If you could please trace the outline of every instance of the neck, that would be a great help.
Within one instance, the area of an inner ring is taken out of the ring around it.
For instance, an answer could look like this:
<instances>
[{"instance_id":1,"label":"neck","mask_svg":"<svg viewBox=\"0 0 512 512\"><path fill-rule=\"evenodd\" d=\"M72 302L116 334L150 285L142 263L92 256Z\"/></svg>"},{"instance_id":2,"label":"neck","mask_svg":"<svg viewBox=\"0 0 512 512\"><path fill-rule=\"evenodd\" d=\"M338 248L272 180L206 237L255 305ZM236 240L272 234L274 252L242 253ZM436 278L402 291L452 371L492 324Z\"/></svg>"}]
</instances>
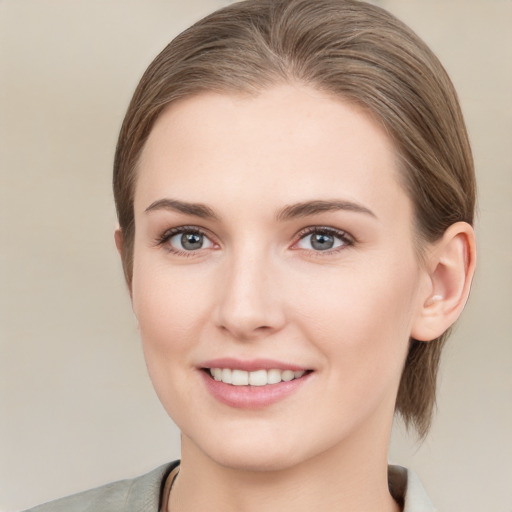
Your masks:
<instances>
[{"instance_id":1,"label":"neck","mask_svg":"<svg viewBox=\"0 0 512 512\"><path fill-rule=\"evenodd\" d=\"M262 509L269 512L291 509L297 512L320 510L327 512L341 511L360 512L399 512L399 507L389 493L387 478L387 449L389 438L375 439L369 444L366 438L349 440L341 445L300 463L283 469L268 471L253 471L222 466L207 456L188 437L182 436L182 462L179 476L174 484L168 509L173 512L191 512L199 510L208 510L212 512L258 512Z\"/></svg>"}]
</instances>

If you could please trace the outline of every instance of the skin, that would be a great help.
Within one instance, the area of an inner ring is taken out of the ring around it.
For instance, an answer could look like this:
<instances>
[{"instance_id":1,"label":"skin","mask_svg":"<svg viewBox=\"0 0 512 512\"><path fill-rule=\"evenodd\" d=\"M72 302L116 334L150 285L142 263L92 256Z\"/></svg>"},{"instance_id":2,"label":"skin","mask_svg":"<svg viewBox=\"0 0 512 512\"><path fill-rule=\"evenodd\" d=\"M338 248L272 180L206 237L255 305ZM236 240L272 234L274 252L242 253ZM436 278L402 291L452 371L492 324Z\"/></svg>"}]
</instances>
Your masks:
<instances>
[{"instance_id":1,"label":"skin","mask_svg":"<svg viewBox=\"0 0 512 512\"><path fill-rule=\"evenodd\" d=\"M398 511L387 487L387 452L397 390L411 335L443 329L432 325L433 310L443 306L443 300L430 301L436 287L436 265L421 264L414 249L413 206L399 182L394 146L380 125L357 107L304 86L284 85L250 96L207 93L174 103L158 118L141 157L135 195L135 235L132 304L139 326L149 373L161 402L182 431L182 466L171 495L170 507L173 511L212 510L304 510ZM269 358L314 370L297 392L268 407L249 410L222 404L207 391L199 365L203 361L221 357L242 359ZM187 251L180 245L181 235L163 240L166 231L190 225L206 233L201 249ZM316 250L304 229L317 226L338 231L333 250ZM285 216L288 206L312 201L339 201L346 207ZM181 211L155 202L168 199L207 206L211 217ZM451 235L464 248L452 250L460 261L466 246L460 230Z\"/></svg>"}]
</instances>

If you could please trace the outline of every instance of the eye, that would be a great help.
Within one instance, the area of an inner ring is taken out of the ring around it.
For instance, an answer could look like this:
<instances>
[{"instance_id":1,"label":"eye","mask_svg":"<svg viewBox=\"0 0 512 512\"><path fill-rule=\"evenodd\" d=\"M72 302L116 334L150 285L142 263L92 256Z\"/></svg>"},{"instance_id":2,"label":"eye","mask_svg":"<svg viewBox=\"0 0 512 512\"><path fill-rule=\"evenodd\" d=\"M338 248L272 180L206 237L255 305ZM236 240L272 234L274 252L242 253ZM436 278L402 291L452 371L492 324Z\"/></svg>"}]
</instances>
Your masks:
<instances>
[{"instance_id":1,"label":"eye","mask_svg":"<svg viewBox=\"0 0 512 512\"><path fill-rule=\"evenodd\" d=\"M210 247L214 245L212 243L204 234L197 232L184 232L184 233L173 235L169 240L170 245L179 250L192 251Z\"/></svg>"},{"instance_id":2,"label":"eye","mask_svg":"<svg viewBox=\"0 0 512 512\"><path fill-rule=\"evenodd\" d=\"M214 247L214 244L208 236L197 228L180 227L178 228L174 228L164 233L157 243L160 245L165 245L172 252L178 253L193 252Z\"/></svg>"},{"instance_id":3,"label":"eye","mask_svg":"<svg viewBox=\"0 0 512 512\"><path fill-rule=\"evenodd\" d=\"M320 252L334 250L343 247L352 245L353 241L347 233L330 228L307 228L309 229L302 233L300 239L295 245L296 248Z\"/></svg>"}]
</instances>

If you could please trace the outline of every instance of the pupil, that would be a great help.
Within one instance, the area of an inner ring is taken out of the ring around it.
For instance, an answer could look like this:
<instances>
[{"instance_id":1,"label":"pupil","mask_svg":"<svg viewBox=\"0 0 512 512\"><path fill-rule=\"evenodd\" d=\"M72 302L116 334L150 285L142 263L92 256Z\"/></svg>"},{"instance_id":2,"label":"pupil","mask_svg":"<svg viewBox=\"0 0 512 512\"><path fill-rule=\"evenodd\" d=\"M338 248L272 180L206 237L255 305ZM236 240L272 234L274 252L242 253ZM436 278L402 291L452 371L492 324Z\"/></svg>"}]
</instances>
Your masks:
<instances>
[{"instance_id":1,"label":"pupil","mask_svg":"<svg viewBox=\"0 0 512 512\"><path fill-rule=\"evenodd\" d=\"M312 238L311 244L314 249L321 250L327 250L332 248L334 244L334 237L330 235L326 234L314 234Z\"/></svg>"},{"instance_id":2,"label":"pupil","mask_svg":"<svg viewBox=\"0 0 512 512\"><path fill-rule=\"evenodd\" d=\"M203 235L195 233L187 233L182 235L181 239L181 243L184 248L188 250L196 250L201 248L203 243Z\"/></svg>"}]
</instances>

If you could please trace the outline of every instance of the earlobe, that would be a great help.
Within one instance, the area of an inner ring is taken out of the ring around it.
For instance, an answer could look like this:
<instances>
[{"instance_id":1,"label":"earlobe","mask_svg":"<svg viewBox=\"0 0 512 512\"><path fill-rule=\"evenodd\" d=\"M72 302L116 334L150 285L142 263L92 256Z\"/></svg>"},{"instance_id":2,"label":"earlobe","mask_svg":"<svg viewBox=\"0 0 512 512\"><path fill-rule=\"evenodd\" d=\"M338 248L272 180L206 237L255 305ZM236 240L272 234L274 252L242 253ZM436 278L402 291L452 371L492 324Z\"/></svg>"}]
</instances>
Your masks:
<instances>
[{"instance_id":1,"label":"earlobe","mask_svg":"<svg viewBox=\"0 0 512 512\"><path fill-rule=\"evenodd\" d=\"M430 341L439 337L456 321L463 309L468 298L476 264L476 248L474 230L470 225L464 222L457 222L449 227L441 239L433 244L426 263L430 285L428 295L422 298L423 301L412 329L411 337L421 341Z\"/></svg>"}]
</instances>

